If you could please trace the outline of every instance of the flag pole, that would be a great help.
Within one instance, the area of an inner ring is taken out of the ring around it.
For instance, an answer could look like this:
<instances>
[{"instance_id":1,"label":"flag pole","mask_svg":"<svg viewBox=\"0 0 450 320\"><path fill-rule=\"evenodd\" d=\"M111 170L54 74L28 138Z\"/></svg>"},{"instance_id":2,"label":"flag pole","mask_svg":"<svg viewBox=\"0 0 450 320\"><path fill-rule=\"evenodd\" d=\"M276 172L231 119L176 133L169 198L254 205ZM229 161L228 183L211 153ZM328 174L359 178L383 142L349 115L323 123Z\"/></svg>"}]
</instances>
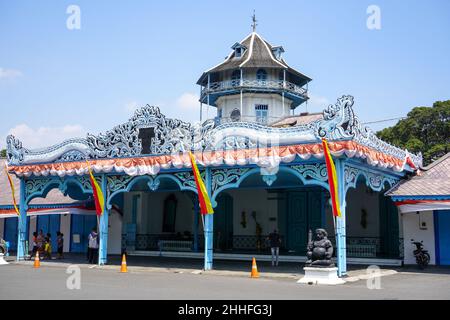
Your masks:
<instances>
[{"instance_id":1,"label":"flag pole","mask_svg":"<svg viewBox=\"0 0 450 320\"><path fill-rule=\"evenodd\" d=\"M205 227L204 218L203 214L201 214L202 225L203 227L203 231L205 231Z\"/></svg>"}]
</instances>

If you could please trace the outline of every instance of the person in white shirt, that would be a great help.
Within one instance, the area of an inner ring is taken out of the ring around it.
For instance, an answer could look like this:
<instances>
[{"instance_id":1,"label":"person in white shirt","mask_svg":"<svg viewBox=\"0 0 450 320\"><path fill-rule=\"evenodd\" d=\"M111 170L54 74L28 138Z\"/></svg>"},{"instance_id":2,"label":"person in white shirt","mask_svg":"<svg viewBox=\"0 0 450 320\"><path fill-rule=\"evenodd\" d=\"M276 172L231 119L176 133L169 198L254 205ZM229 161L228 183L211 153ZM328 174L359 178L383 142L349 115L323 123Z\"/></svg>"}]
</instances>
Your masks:
<instances>
[{"instance_id":1,"label":"person in white shirt","mask_svg":"<svg viewBox=\"0 0 450 320\"><path fill-rule=\"evenodd\" d=\"M95 263L95 259L97 255L99 246L98 241L98 235L95 228L94 227L88 237L88 261L93 264Z\"/></svg>"}]
</instances>

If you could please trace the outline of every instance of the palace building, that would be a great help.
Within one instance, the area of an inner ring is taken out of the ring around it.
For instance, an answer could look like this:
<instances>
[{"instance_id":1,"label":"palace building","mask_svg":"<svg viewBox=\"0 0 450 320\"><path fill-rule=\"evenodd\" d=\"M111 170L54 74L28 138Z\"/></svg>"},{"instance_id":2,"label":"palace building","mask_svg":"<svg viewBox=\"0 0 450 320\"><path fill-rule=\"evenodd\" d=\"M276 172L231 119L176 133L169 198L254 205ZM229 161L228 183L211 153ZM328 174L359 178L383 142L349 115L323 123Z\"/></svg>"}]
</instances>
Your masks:
<instances>
[{"instance_id":1,"label":"palace building","mask_svg":"<svg viewBox=\"0 0 450 320\"><path fill-rule=\"evenodd\" d=\"M7 138L7 160L9 172L17 177L16 185L20 195L20 216L11 216L11 202L2 193L0 209L9 209L5 224L4 237L15 244L19 260L23 258L27 250L25 240L29 239L30 231L45 225L43 216L61 215L56 227L45 226L46 230L65 229L69 251L84 251L82 239L95 224L95 218L81 218L77 216L92 217L92 188L89 181L87 159L91 165L106 197L105 211L100 218L100 264L107 263L107 254L119 254L125 249L129 255L157 255L205 259L205 269L212 269L214 259L247 259L254 256L264 259L269 253L265 239L276 228L282 236L281 261L304 261L309 230L325 227L336 246L335 252L340 276L346 275L347 263L401 264L403 259L403 243L402 222L396 206L385 193L422 165L422 155L414 155L378 139L372 131L361 123L355 113L358 107L351 95L340 96L334 105L325 106L322 113L300 113L294 111L308 100L308 84L312 79L289 65L282 55L286 52L282 46L271 44L254 31L233 47L225 60L202 73L197 83L201 88L199 100L201 109L205 105L217 108L217 115L196 124L167 118L158 107L148 105L136 111L132 118L107 132L62 142L46 149L30 150L12 135ZM328 177L323 155L322 137L328 140L337 171L342 217L334 220L330 210ZM200 216L196 189L188 152L194 153L215 211L214 215ZM48 211L38 217L38 222L33 224L27 217L32 215L36 199L54 209L55 202L78 207L77 211L66 209Z\"/></svg>"}]
</instances>

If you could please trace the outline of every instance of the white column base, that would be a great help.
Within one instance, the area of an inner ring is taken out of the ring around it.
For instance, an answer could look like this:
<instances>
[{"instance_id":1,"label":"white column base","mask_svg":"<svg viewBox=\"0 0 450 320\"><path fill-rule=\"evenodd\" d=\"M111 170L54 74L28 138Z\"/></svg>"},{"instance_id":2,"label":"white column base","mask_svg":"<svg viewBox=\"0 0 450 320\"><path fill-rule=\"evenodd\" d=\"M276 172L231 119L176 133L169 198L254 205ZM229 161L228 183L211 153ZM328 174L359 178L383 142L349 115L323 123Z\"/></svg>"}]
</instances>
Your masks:
<instances>
[{"instance_id":1,"label":"white column base","mask_svg":"<svg viewBox=\"0 0 450 320\"><path fill-rule=\"evenodd\" d=\"M309 284L317 284L332 285L336 285L345 283L345 281L338 277L337 272L338 268L334 267L328 268L306 267L304 268L305 276L296 283Z\"/></svg>"},{"instance_id":2,"label":"white column base","mask_svg":"<svg viewBox=\"0 0 450 320\"><path fill-rule=\"evenodd\" d=\"M6 265L9 263L4 260L4 254L2 253L0 253L0 265Z\"/></svg>"}]
</instances>

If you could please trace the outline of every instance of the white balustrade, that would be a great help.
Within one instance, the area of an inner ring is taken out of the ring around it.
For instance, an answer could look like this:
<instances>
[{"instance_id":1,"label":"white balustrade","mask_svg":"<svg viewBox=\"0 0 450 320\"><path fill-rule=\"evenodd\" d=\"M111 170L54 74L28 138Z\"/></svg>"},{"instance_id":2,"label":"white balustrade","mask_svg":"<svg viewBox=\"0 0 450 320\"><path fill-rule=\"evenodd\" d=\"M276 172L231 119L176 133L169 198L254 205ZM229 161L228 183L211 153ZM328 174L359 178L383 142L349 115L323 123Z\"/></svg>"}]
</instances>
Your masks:
<instances>
[{"instance_id":1,"label":"white balustrade","mask_svg":"<svg viewBox=\"0 0 450 320\"><path fill-rule=\"evenodd\" d=\"M240 79L232 79L234 80L229 80L217 82L213 82L209 84L209 88L205 87L202 91L202 95L204 94L227 90L232 89L244 89L249 88L264 89L287 90L306 97L307 95L307 90L290 82L285 81L281 80L259 80L255 79L251 80L247 79L242 80L242 85Z\"/></svg>"}]
</instances>

